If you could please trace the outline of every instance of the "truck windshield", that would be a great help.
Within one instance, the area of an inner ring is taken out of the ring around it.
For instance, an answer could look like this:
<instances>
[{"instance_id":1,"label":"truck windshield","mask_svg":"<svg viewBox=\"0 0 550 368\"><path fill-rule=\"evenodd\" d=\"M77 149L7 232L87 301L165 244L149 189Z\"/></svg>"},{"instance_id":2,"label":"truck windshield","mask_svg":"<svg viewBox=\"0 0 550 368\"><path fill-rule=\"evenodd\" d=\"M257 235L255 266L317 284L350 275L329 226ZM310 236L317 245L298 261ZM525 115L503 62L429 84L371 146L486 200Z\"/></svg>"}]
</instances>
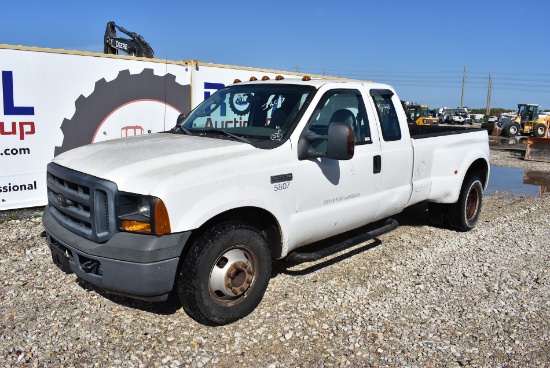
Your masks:
<instances>
[{"instance_id":1,"label":"truck windshield","mask_svg":"<svg viewBox=\"0 0 550 368\"><path fill-rule=\"evenodd\" d=\"M253 144L260 141L279 142L286 140L294 128L297 117L315 88L310 86L266 84L262 83L229 86L218 91L212 95L197 107L179 126L188 134L212 135L216 137L228 139L240 137L242 141Z\"/></svg>"}]
</instances>

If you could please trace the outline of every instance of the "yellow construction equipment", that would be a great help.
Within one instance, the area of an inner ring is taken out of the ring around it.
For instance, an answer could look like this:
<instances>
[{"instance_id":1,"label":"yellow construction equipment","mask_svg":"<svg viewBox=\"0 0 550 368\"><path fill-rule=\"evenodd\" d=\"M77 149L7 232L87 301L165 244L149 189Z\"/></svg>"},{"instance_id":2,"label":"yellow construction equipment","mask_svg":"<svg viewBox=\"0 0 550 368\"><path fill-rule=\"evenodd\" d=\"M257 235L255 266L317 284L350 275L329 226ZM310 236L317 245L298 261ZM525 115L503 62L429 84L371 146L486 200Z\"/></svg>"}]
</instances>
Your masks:
<instances>
[{"instance_id":1,"label":"yellow construction equipment","mask_svg":"<svg viewBox=\"0 0 550 368\"><path fill-rule=\"evenodd\" d=\"M543 123L536 123L534 126L534 133L537 133L537 135L528 137L527 142L527 147L525 155L525 160L530 160L550 162L550 117L546 116Z\"/></svg>"},{"instance_id":2,"label":"yellow construction equipment","mask_svg":"<svg viewBox=\"0 0 550 368\"><path fill-rule=\"evenodd\" d=\"M548 137L544 138L534 137L529 137L527 140L527 147L525 155L525 159L528 160L539 161L550 162L550 140Z\"/></svg>"},{"instance_id":3,"label":"yellow construction equipment","mask_svg":"<svg viewBox=\"0 0 550 368\"><path fill-rule=\"evenodd\" d=\"M427 105L411 104L404 104L405 110L407 115L407 119L410 124L422 125L426 125L437 124L439 121L439 119L430 115L429 108Z\"/></svg>"},{"instance_id":4,"label":"yellow construction equipment","mask_svg":"<svg viewBox=\"0 0 550 368\"><path fill-rule=\"evenodd\" d=\"M547 132L547 126L550 121L550 116L546 115L542 116L539 115L539 104L518 104L517 116L513 117L507 113L503 120L501 115L495 124L492 135L500 135L502 134L509 137L513 137L521 135L537 137L541 138L546 136Z\"/></svg>"},{"instance_id":5,"label":"yellow construction equipment","mask_svg":"<svg viewBox=\"0 0 550 368\"><path fill-rule=\"evenodd\" d=\"M531 135L535 137L545 137L547 130L547 125L550 120L550 116L545 115L545 117L539 116L539 104L518 104L518 112L517 117L513 122L519 125L519 133L525 135Z\"/></svg>"},{"instance_id":6,"label":"yellow construction equipment","mask_svg":"<svg viewBox=\"0 0 550 368\"><path fill-rule=\"evenodd\" d=\"M550 115L539 115L539 104L518 104L518 110L517 115L514 119L506 116L495 123L492 133L493 136L500 136L501 134L511 138L522 135L527 136L527 147L524 158L527 160L541 161L550 162Z\"/></svg>"}]
</instances>

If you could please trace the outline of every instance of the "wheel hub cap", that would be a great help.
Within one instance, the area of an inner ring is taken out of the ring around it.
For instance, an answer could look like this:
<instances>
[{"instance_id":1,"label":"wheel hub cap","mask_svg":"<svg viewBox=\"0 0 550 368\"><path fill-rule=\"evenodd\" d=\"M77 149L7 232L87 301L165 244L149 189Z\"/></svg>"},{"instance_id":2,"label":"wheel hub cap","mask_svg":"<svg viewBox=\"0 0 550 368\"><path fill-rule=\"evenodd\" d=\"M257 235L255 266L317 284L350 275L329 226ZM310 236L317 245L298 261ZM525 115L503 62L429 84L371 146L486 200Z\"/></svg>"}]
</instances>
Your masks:
<instances>
[{"instance_id":1,"label":"wheel hub cap","mask_svg":"<svg viewBox=\"0 0 550 368\"><path fill-rule=\"evenodd\" d=\"M225 280L226 284L225 283L226 288L236 295L240 295L246 291L250 285L252 281L252 275L249 271L249 264L242 262L236 262L227 271Z\"/></svg>"},{"instance_id":2,"label":"wheel hub cap","mask_svg":"<svg viewBox=\"0 0 550 368\"><path fill-rule=\"evenodd\" d=\"M228 299L237 297L245 293L252 283L254 275L254 271L252 266L244 251L240 249L232 249L222 255L212 269L209 282L211 292L221 299Z\"/></svg>"}]
</instances>

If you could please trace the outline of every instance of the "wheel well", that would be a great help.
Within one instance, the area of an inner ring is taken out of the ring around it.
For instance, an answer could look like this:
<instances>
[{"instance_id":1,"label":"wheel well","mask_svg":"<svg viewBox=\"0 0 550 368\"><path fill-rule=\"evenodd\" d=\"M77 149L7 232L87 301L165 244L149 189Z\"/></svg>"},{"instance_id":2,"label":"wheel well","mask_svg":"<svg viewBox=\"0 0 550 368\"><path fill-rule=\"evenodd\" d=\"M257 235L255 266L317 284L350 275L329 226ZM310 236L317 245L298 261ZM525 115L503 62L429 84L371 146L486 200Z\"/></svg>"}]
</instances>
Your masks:
<instances>
[{"instance_id":1,"label":"wheel well","mask_svg":"<svg viewBox=\"0 0 550 368\"><path fill-rule=\"evenodd\" d=\"M486 185L488 180L488 165L486 161L484 159L480 158L473 162L468 169L465 176L465 180L472 175L478 175L480 178L484 188L486 189Z\"/></svg>"},{"instance_id":2,"label":"wheel well","mask_svg":"<svg viewBox=\"0 0 550 368\"><path fill-rule=\"evenodd\" d=\"M271 213L263 209L255 207L241 207L221 213L209 220L196 230L194 230L188 242L191 244L206 231L217 224L230 220L235 220L244 222L260 230L264 235L267 241L268 246L271 251L271 256L273 260L280 258L282 250L281 239L281 233L279 223Z\"/></svg>"}]
</instances>

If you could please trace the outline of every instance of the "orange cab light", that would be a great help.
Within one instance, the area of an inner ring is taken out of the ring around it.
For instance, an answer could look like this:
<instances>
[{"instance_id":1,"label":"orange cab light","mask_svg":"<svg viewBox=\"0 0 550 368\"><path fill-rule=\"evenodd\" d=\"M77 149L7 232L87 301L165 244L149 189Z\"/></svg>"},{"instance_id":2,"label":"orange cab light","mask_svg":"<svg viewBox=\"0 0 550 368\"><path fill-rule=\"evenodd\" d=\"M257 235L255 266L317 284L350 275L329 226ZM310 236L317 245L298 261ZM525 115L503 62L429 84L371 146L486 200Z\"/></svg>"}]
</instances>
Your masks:
<instances>
[{"instance_id":1,"label":"orange cab light","mask_svg":"<svg viewBox=\"0 0 550 368\"><path fill-rule=\"evenodd\" d=\"M234 79L233 83L239 83L242 81L239 79Z\"/></svg>"},{"instance_id":2,"label":"orange cab light","mask_svg":"<svg viewBox=\"0 0 550 368\"><path fill-rule=\"evenodd\" d=\"M278 80L282 80L285 78L283 76L279 75L277 75L275 79Z\"/></svg>"},{"instance_id":3,"label":"orange cab light","mask_svg":"<svg viewBox=\"0 0 550 368\"><path fill-rule=\"evenodd\" d=\"M130 220L122 220L122 228L127 231L140 232L145 232L149 233L151 232L151 228L150 223Z\"/></svg>"},{"instance_id":4,"label":"orange cab light","mask_svg":"<svg viewBox=\"0 0 550 368\"><path fill-rule=\"evenodd\" d=\"M257 81L257 78L253 76L251 77L250 77L249 81Z\"/></svg>"},{"instance_id":5,"label":"orange cab light","mask_svg":"<svg viewBox=\"0 0 550 368\"><path fill-rule=\"evenodd\" d=\"M309 76L303 76L302 81L310 81L311 79L311 77Z\"/></svg>"},{"instance_id":6,"label":"orange cab light","mask_svg":"<svg viewBox=\"0 0 550 368\"><path fill-rule=\"evenodd\" d=\"M262 78L262 82L263 81L271 79L267 76L263 76Z\"/></svg>"}]
</instances>

